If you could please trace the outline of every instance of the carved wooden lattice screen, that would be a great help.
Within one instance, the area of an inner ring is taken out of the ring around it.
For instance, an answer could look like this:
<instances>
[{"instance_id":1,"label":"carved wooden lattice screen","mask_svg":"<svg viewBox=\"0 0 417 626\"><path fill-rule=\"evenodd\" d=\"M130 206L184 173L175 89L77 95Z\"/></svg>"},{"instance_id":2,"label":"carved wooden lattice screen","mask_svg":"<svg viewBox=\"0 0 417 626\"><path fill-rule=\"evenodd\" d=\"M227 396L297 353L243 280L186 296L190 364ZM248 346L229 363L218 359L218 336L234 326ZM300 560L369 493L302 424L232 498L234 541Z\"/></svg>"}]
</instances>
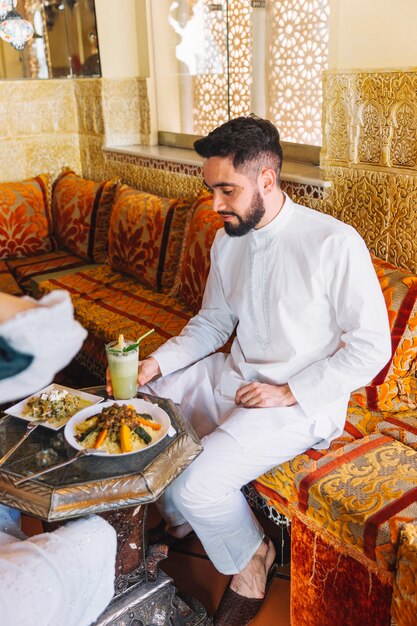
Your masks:
<instances>
[{"instance_id":1,"label":"carved wooden lattice screen","mask_svg":"<svg viewBox=\"0 0 417 626\"><path fill-rule=\"evenodd\" d=\"M256 2L249 0L229 0L225 12L225 3L205 3L204 37L210 37L213 43L212 49L218 56L219 70L199 74L193 77L194 121L194 133L204 134L231 117L248 114L254 109L251 100L251 89L256 78L254 74L253 53L262 49L265 72L265 110L255 112L272 120L279 128L283 140L321 146L322 90L321 73L327 66L329 0L271 0L264 2ZM253 11L263 11L264 20L263 41L252 40L260 34L253 30ZM214 61L210 66L215 67Z\"/></svg>"}]
</instances>

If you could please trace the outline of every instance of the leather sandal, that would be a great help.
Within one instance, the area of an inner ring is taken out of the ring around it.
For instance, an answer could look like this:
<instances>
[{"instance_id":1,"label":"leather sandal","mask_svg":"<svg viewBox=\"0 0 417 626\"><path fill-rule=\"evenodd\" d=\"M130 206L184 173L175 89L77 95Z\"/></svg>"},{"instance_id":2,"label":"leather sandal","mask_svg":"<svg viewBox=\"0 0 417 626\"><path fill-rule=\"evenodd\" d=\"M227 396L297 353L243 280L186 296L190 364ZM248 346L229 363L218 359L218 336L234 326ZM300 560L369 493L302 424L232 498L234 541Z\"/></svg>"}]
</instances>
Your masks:
<instances>
[{"instance_id":1,"label":"leather sandal","mask_svg":"<svg viewBox=\"0 0 417 626\"><path fill-rule=\"evenodd\" d=\"M217 610L214 616L214 626L245 626L253 620L260 609L264 601L270 586L274 578L277 568L277 563L273 562L268 572L264 598L249 598L241 595L235 592L228 586L224 594Z\"/></svg>"},{"instance_id":2,"label":"leather sandal","mask_svg":"<svg viewBox=\"0 0 417 626\"><path fill-rule=\"evenodd\" d=\"M172 548L176 547L182 542L190 537L195 536L195 532L192 531L182 538L178 538L171 534L166 530L166 524L165 520L161 520L161 521L156 527L152 528L147 531L147 541L148 545L161 544L167 545Z\"/></svg>"}]
</instances>

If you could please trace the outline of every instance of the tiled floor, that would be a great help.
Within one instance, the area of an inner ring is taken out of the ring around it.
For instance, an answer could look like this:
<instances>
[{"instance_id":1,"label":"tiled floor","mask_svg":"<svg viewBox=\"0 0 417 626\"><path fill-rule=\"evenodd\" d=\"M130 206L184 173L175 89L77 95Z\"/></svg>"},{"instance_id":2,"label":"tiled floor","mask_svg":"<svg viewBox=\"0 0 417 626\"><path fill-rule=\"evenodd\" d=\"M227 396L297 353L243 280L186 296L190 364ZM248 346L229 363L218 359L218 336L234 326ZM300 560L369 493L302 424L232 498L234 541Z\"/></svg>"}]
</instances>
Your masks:
<instances>
[{"instance_id":1,"label":"tiled floor","mask_svg":"<svg viewBox=\"0 0 417 626\"><path fill-rule=\"evenodd\" d=\"M209 561L198 539L192 537L181 542L181 546L170 549L168 559L161 564L161 568L174 580L176 586L179 590L196 598L202 603L210 615L214 613L225 589L231 577L220 574ZM279 568L261 610L253 622L253 626L290 626L290 619L289 596L290 592L289 571L289 566L284 566ZM271 536L278 536L277 528L267 521L262 521L266 531ZM149 526L153 526L158 522L157 514L151 508L149 516Z\"/></svg>"}]
</instances>

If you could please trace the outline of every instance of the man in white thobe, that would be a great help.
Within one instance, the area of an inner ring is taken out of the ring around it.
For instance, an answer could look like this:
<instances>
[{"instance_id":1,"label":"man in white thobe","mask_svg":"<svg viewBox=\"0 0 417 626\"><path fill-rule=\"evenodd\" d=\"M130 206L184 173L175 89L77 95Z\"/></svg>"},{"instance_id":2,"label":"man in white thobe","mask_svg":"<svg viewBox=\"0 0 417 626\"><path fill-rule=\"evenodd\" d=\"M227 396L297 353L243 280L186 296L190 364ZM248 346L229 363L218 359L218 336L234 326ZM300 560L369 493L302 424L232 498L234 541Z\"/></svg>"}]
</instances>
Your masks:
<instances>
[{"instance_id":1,"label":"man in white thobe","mask_svg":"<svg viewBox=\"0 0 417 626\"><path fill-rule=\"evenodd\" d=\"M213 192L213 209L224 219L224 228L218 231L211 250L211 267L200 312L192 318L178 337L171 339L139 365L138 383L156 394L178 401L204 443L204 452L173 482L160 503L171 534L182 536L192 526L211 560L221 572L234 576L216 615L216 625L247 624L238 611L251 615L247 600L254 599L252 618L264 594L267 574L276 552L252 514L240 490L242 486L268 470L313 446L324 448L342 432L350 393L370 381L388 361L391 351L387 309L365 243L353 228L331 217L293 203L280 189L279 178L282 156L278 132L270 122L251 116L229 121L195 144L196 151L204 158L203 169L205 185ZM236 334L230 354L212 353L224 345L235 329Z\"/></svg>"}]
</instances>

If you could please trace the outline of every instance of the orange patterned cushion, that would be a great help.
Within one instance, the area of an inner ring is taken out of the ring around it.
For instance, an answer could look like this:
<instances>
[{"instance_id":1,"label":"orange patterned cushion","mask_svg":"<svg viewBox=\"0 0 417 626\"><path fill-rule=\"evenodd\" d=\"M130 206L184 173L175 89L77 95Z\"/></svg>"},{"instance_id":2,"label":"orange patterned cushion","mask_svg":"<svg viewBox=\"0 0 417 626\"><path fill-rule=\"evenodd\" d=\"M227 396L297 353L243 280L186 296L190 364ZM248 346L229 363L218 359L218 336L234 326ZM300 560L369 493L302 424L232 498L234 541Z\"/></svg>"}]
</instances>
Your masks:
<instances>
[{"instance_id":1,"label":"orange patterned cushion","mask_svg":"<svg viewBox=\"0 0 417 626\"><path fill-rule=\"evenodd\" d=\"M7 293L13 295L22 295L22 291L15 279L11 273L5 261L0 261L0 292Z\"/></svg>"},{"instance_id":2,"label":"orange patterned cushion","mask_svg":"<svg viewBox=\"0 0 417 626\"><path fill-rule=\"evenodd\" d=\"M85 261L79 257L63 250L58 250L53 252L40 255L34 257L18 259L13 259L6 262L9 269L13 274L21 288L26 291L30 292L32 287L31 282L32 277L36 277L53 272L78 267L84 265Z\"/></svg>"},{"instance_id":3,"label":"orange patterned cushion","mask_svg":"<svg viewBox=\"0 0 417 626\"><path fill-rule=\"evenodd\" d=\"M54 184L52 201L55 233L60 245L73 253L90 262L103 263L107 261L108 239L108 234L111 212L118 183L116 179L100 182L96 182L82 178L70 170L65 170L58 178Z\"/></svg>"},{"instance_id":4,"label":"orange patterned cushion","mask_svg":"<svg viewBox=\"0 0 417 626\"><path fill-rule=\"evenodd\" d=\"M174 293L197 314L201 306L204 290L210 267L210 249L217 231L223 224L223 220L212 210L212 195L203 189L197 198L193 206L193 213L186 237L182 257L177 287Z\"/></svg>"},{"instance_id":5,"label":"orange patterned cushion","mask_svg":"<svg viewBox=\"0 0 417 626\"><path fill-rule=\"evenodd\" d=\"M50 197L51 177L45 173L34 178L18 182L0 183L0 259L18 257L23 257L35 255L50 251L54 249L52 234L52 223L50 203Z\"/></svg>"},{"instance_id":6,"label":"orange patterned cushion","mask_svg":"<svg viewBox=\"0 0 417 626\"><path fill-rule=\"evenodd\" d=\"M357 399L366 392L366 404L371 410L393 411L408 410L416 407L416 380L415 376L417 365L417 276L377 258L373 258L373 263L382 288L388 311L391 331L392 349L392 358L366 389L357 391Z\"/></svg>"},{"instance_id":7,"label":"orange patterned cushion","mask_svg":"<svg viewBox=\"0 0 417 626\"><path fill-rule=\"evenodd\" d=\"M124 185L118 191L112 215L109 242L109 261L112 268L132 275L145 285L158 291L172 287L178 265L186 219L190 209L190 200L183 198L169 199L139 191Z\"/></svg>"},{"instance_id":8,"label":"orange patterned cushion","mask_svg":"<svg viewBox=\"0 0 417 626\"><path fill-rule=\"evenodd\" d=\"M375 433L327 454L296 475L295 480L298 491L300 511L316 522L320 528L324 529L345 543L350 544L384 569L392 570L395 565L396 548L399 532L403 524L415 519L417 515L417 453L409 447L382 434Z\"/></svg>"},{"instance_id":9,"label":"orange patterned cushion","mask_svg":"<svg viewBox=\"0 0 417 626\"><path fill-rule=\"evenodd\" d=\"M397 558L397 562L396 575L393 587L393 592L391 608L392 616L398 626L411 626L416 623L417 609L417 522L408 523L402 528Z\"/></svg>"},{"instance_id":10,"label":"orange patterned cushion","mask_svg":"<svg viewBox=\"0 0 417 626\"><path fill-rule=\"evenodd\" d=\"M84 362L89 365L95 363L94 369L103 372L106 366L105 343L118 337L119 333L123 333L126 338L137 338L151 328L156 330L141 343L140 352L141 358L145 358L168 339L179 334L191 316L191 312L177 300L166 294L158 293L142 285L135 279L111 270L108 265L98 265L79 270L41 282L39 288L42 293L48 293L55 289L64 289L70 292L76 316L82 325L89 331L89 336L83 346L83 352L87 358Z\"/></svg>"}]
</instances>

